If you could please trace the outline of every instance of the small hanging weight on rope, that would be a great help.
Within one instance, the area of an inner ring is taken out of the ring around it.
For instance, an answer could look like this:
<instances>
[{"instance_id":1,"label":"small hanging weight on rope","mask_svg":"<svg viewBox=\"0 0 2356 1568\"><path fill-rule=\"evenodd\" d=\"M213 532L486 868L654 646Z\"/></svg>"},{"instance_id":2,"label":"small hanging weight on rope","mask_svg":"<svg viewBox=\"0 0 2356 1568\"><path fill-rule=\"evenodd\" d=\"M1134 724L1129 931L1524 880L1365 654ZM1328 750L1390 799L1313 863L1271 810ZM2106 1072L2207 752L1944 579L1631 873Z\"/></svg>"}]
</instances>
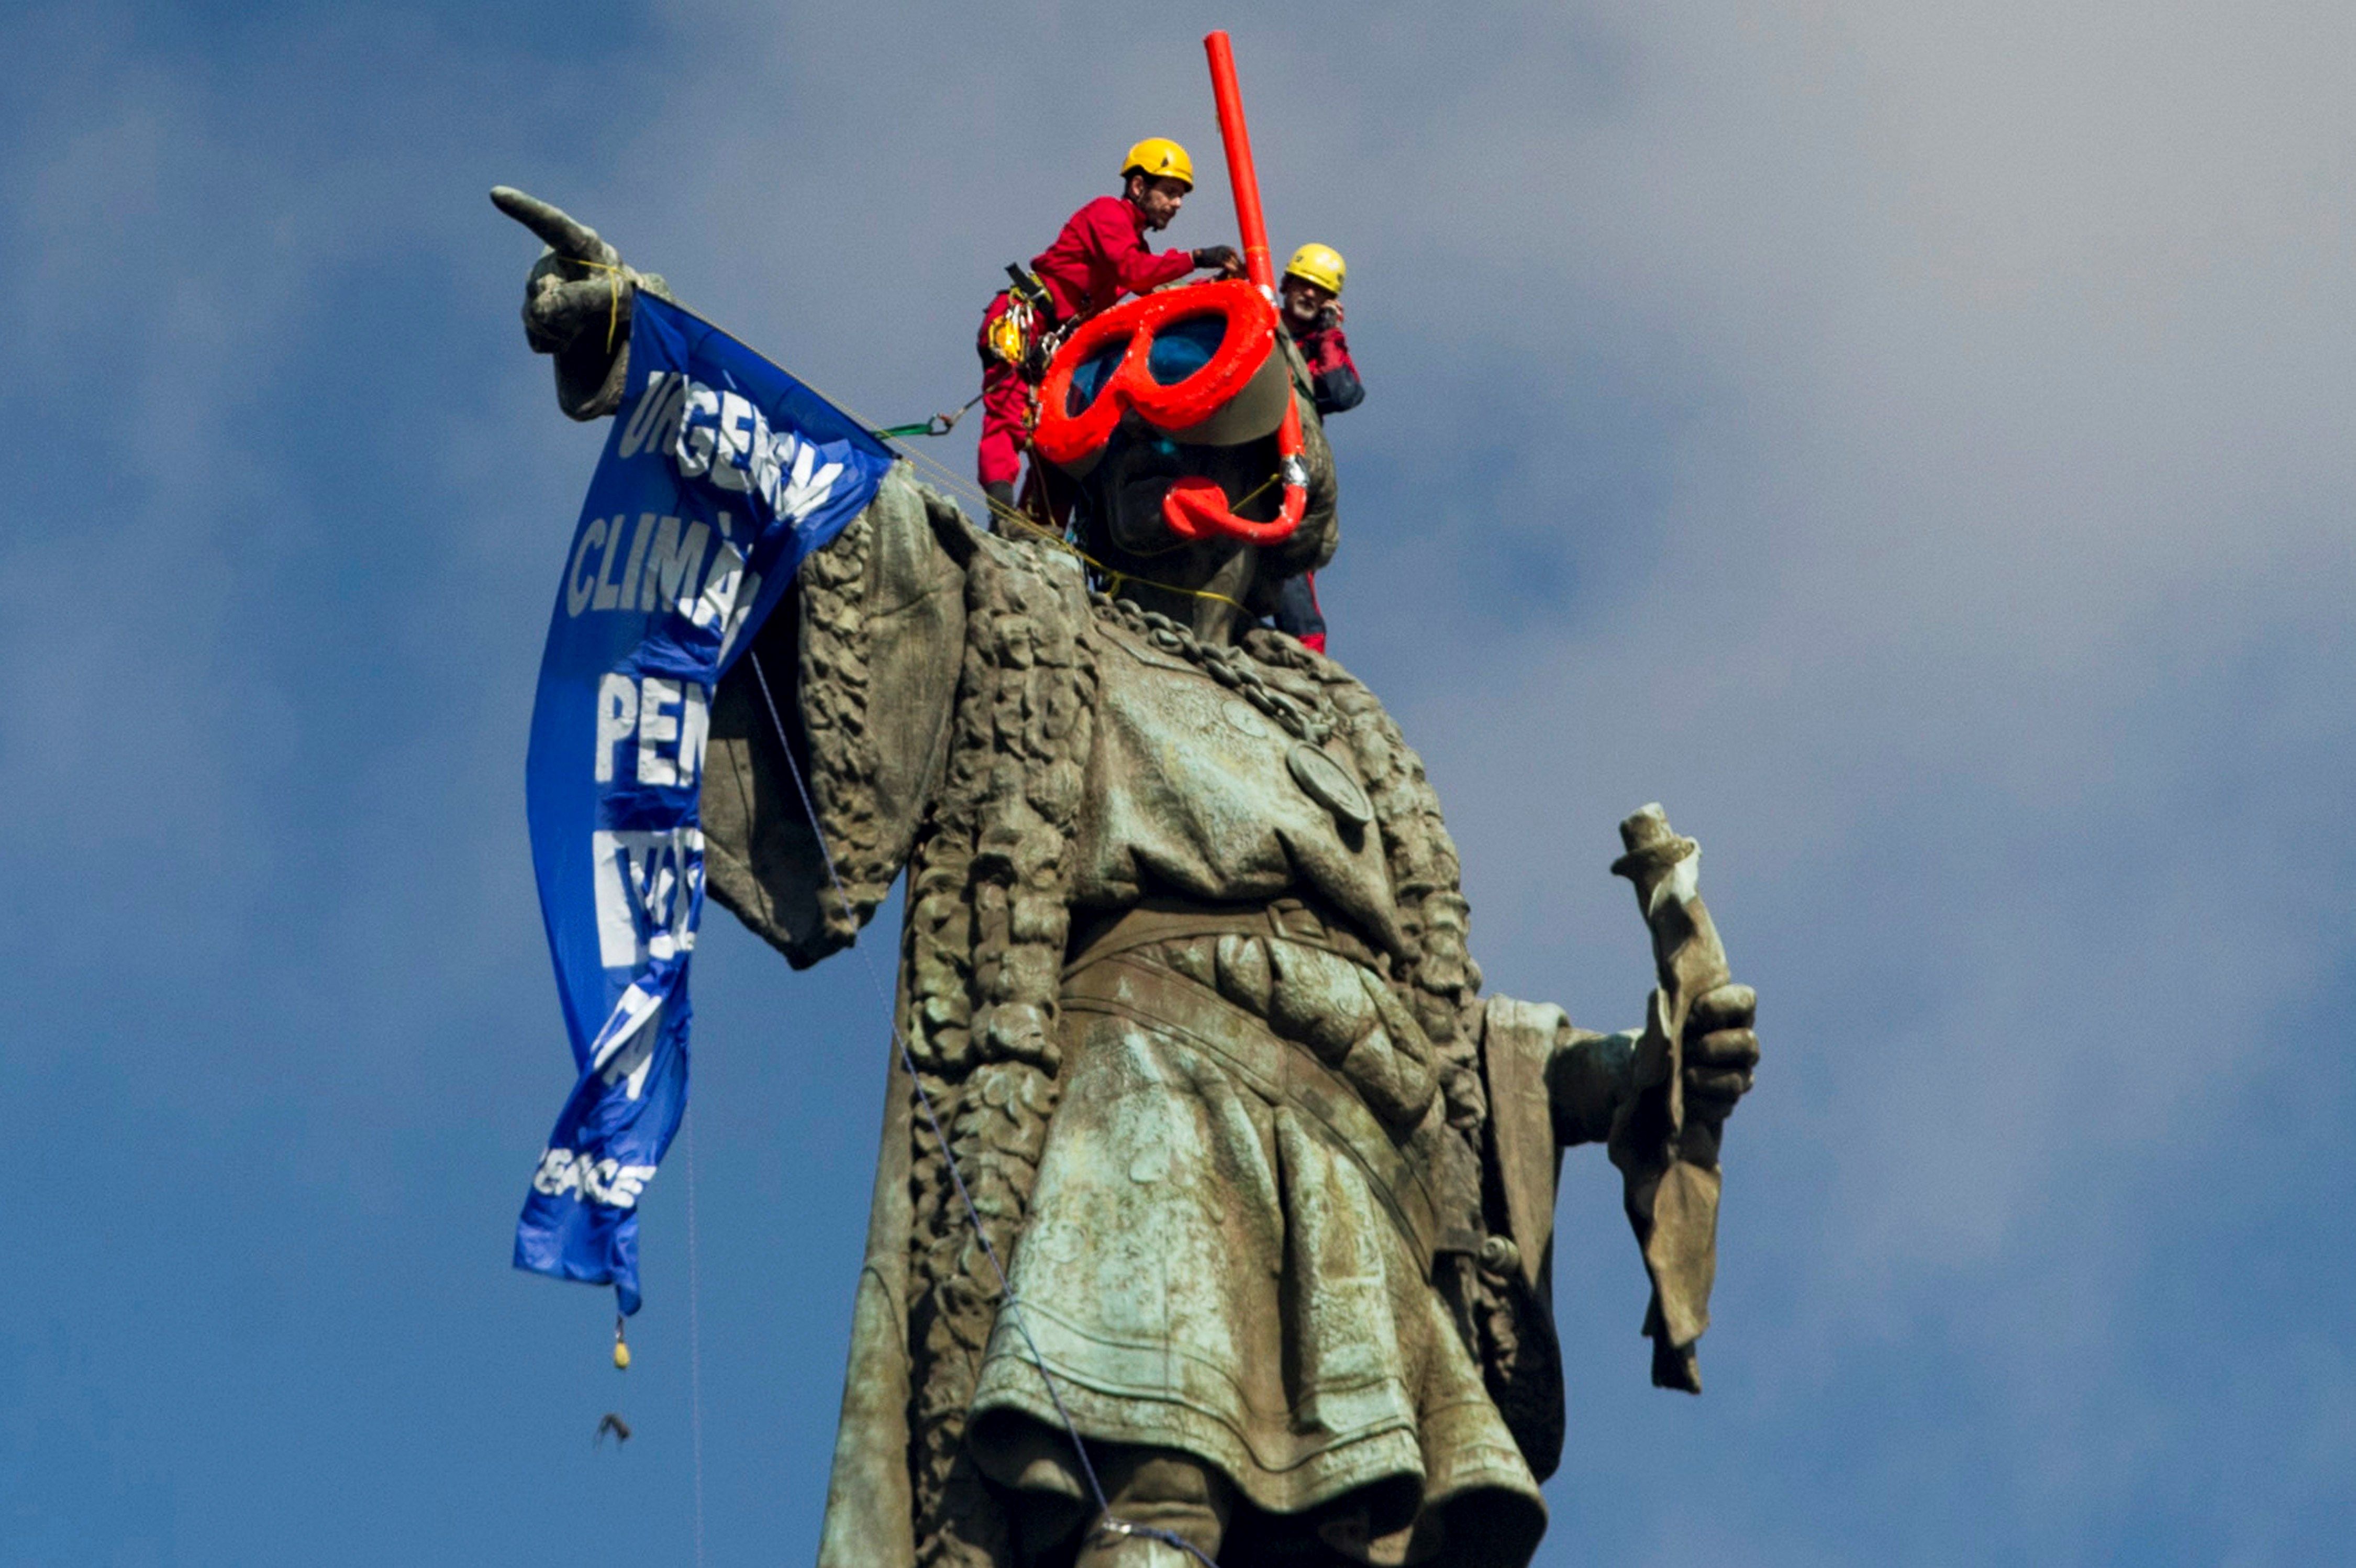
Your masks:
<instances>
[{"instance_id":1,"label":"small hanging weight on rope","mask_svg":"<svg viewBox=\"0 0 2356 1568\"><path fill-rule=\"evenodd\" d=\"M625 1318L617 1314L615 1327L612 1359L616 1370L626 1370L630 1365L631 1354L625 1338Z\"/></svg>"}]
</instances>

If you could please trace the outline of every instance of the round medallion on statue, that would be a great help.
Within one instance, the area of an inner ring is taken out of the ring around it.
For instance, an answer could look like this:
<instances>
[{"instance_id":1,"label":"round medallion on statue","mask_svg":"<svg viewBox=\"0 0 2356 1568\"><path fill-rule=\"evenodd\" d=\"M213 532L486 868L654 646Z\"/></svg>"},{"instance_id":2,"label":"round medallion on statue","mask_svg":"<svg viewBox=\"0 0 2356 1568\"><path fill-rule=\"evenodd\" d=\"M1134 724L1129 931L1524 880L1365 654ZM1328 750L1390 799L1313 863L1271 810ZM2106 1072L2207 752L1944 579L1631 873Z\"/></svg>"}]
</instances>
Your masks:
<instances>
[{"instance_id":1,"label":"round medallion on statue","mask_svg":"<svg viewBox=\"0 0 2356 1568\"><path fill-rule=\"evenodd\" d=\"M1292 777L1303 791L1328 810L1338 822L1362 829L1373 822L1373 810L1362 789L1343 766L1323 750L1301 742L1290 748L1287 763Z\"/></svg>"}]
</instances>

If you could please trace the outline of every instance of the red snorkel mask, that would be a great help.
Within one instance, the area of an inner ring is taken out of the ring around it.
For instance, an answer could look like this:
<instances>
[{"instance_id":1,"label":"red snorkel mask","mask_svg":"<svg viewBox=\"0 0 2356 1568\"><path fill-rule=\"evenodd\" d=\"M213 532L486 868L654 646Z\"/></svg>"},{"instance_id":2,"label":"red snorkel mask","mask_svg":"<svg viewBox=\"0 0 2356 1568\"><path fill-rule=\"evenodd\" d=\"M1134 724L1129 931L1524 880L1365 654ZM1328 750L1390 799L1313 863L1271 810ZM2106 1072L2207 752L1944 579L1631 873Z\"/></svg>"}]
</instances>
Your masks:
<instances>
[{"instance_id":1,"label":"red snorkel mask","mask_svg":"<svg viewBox=\"0 0 2356 1568\"><path fill-rule=\"evenodd\" d=\"M1257 543L1275 543L1297 528L1305 498L1305 472L1299 464L1299 417L1285 357L1278 351L1276 310L1252 284L1227 280L1151 294L1089 318L1057 350L1043 383L1033 444L1040 455L1078 478L1093 470L1124 416L1133 414L1174 444L1230 446L1276 435L1288 481L1286 501L1275 519L1261 523L1237 518L1218 484L1197 476L1176 480L1162 505L1164 521L1183 539L1225 534Z\"/></svg>"},{"instance_id":2,"label":"red snorkel mask","mask_svg":"<svg viewBox=\"0 0 2356 1568\"><path fill-rule=\"evenodd\" d=\"M1232 446L1275 434L1282 500L1274 518L1256 522L1235 515L1236 500L1210 478L1192 475L1173 481L1162 501L1162 521L1176 536L1190 541L1224 535L1258 545L1275 544L1296 532L1306 508L1307 479L1300 412L1285 355L1278 351L1273 272L1227 38L1216 32L1205 39L1250 280L1213 282L1151 294L1088 318L1057 349L1042 385L1033 445L1040 456L1078 478L1095 468L1125 415L1133 414L1174 444Z\"/></svg>"}]
</instances>

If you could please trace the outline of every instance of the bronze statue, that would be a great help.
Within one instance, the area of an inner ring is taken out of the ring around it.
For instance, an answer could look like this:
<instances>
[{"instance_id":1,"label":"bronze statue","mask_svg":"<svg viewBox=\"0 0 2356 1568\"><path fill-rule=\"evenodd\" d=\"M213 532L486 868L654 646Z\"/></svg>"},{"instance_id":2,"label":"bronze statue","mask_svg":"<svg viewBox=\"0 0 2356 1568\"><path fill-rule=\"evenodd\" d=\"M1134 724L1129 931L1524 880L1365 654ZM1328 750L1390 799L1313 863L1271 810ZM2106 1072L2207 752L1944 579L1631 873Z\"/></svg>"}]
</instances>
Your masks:
<instances>
[{"instance_id":1,"label":"bronze statue","mask_svg":"<svg viewBox=\"0 0 2356 1568\"><path fill-rule=\"evenodd\" d=\"M1276 544L1173 537L1160 502L1181 479L1210 478L1237 496L1271 467L1270 438L1192 447L1127 431L1063 491L1089 567L1054 542L996 537L900 466L860 519L819 553L715 697L702 800L710 892L800 968L850 944L899 875L907 877L887 1111L820 1555L826 1568L1300 1563L1520 1568L1545 1529L1538 1483L1559 1459L1565 1410L1550 1300L1552 1201L1563 1146L1607 1144L1654 1280L1655 1381L1693 1390L1714 1253L1719 1131L1757 1061L1751 992L1733 983L1694 886L1694 849L1651 807L1622 823L1622 859L1655 934L1658 984L1644 1030L1610 1036L1575 1027L1559 1008L1480 995L1455 853L1420 762L1376 699L1338 664L1260 625L1285 577L1324 565L1337 542L1333 466L1292 354L1310 495L1301 527ZM550 243L526 286L530 346L556 357L560 403L576 419L615 411L633 291L662 287L556 209L504 188L494 199ZM1270 494L1236 510L1269 517Z\"/></svg>"}]
</instances>

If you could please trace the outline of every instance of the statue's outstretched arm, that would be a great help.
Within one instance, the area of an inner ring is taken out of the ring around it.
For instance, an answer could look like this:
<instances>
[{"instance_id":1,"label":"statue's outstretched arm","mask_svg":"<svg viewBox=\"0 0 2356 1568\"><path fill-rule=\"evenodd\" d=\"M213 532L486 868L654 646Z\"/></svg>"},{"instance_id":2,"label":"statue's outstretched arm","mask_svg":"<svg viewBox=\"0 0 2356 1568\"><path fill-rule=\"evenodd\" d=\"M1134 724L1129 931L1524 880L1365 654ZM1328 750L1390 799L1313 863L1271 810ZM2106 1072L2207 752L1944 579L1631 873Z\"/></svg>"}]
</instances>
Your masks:
<instances>
[{"instance_id":1,"label":"statue's outstretched arm","mask_svg":"<svg viewBox=\"0 0 2356 1568\"><path fill-rule=\"evenodd\" d=\"M714 693L700 804L709 894L801 967L852 941L904 865L941 777L962 646L964 516L950 500L916 484L905 463L890 470L866 510L801 564L792 593L753 638ZM527 276L522 316L529 347L553 359L560 407L577 421L613 414L626 392L632 306L639 290L673 299L661 277L626 266L613 245L560 209L509 187L491 190L493 204L539 236L546 248Z\"/></svg>"},{"instance_id":2,"label":"statue's outstretched arm","mask_svg":"<svg viewBox=\"0 0 2356 1568\"><path fill-rule=\"evenodd\" d=\"M1637 1031L1601 1034L1563 1024L1546 1067L1546 1080L1556 1144L1562 1148L1605 1141L1619 1109L1633 1094L1632 1070Z\"/></svg>"},{"instance_id":3,"label":"statue's outstretched arm","mask_svg":"<svg viewBox=\"0 0 2356 1568\"><path fill-rule=\"evenodd\" d=\"M504 185L489 192L495 206L541 237L547 248L527 274L523 317L527 341L533 352L553 356L559 406L572 418L585 421L611 414L620 402L626 378L628 333L633 298L640 288L666 300L672 298L662 277L624 265L616 249L560 209Z\"/></svg>"},{"instance_id":4,"label":"statue's outstretched arm","mask_svg":"<svg viewBox=\"0 0 2356 1568\"><path fill-rule=\"evenodd\" d=\"M851 942L904 867L944 776L965 642L965 571L942 537L959 542L971 527L951 499L916 483L905 463L889 471L873 501L840 535L804 561L791 600L773 615L715 693L701 800L708 892L799 968Z\"/></svg>"}]
</instances>

